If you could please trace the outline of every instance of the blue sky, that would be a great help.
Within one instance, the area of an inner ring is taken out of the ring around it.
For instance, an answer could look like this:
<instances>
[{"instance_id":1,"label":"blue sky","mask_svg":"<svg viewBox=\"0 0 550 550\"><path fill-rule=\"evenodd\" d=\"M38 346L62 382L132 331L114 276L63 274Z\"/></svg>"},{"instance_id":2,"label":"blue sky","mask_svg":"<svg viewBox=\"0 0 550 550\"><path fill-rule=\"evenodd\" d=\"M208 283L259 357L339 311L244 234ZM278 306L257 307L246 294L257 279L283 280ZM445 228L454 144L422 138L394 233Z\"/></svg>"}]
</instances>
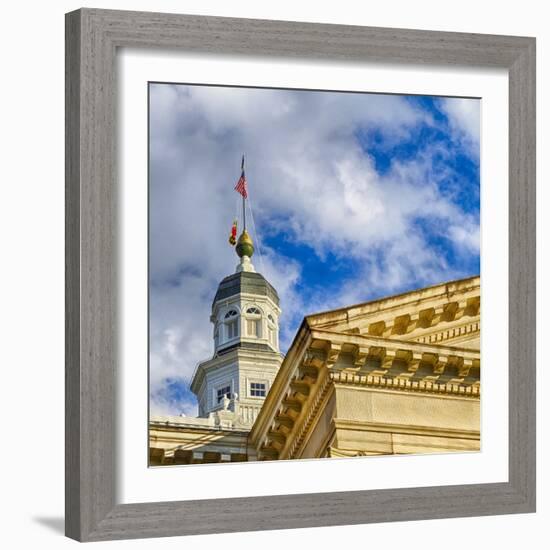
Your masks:
<instances>
[{"instance_id":1,"label":"blue sky","mask_svg":"<svg viewBox=\"0 0 550 550\"><path fill-rule=\"evenodd\" d=\"M239 197L232 188L239 176L241 153L246 152L248 184L256 231L253 236L262 254L254 255L255 267L269 279L281 295L281 344L284 352L304 315L479 273L479 100L412 96L152 84L150 88L150 351L151 411L158 414L196 414L196 403L187 386L196 363L212 355L212 330L209 320L210 305L219 280L233 272L238 259L226 240L233 218L239 210Z\"/></svg>"}]
</instances>

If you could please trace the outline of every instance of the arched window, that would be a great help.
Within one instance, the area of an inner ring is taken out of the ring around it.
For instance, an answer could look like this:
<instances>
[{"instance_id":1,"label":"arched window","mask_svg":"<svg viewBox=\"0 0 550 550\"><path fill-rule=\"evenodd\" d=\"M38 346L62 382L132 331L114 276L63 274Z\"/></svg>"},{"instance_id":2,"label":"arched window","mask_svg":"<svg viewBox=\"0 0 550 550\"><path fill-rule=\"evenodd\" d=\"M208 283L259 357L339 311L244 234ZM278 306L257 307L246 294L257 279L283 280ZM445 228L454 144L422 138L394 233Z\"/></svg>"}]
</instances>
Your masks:
<instances>
[{"instance_id":1,"label":"arched window","mask_svg":"<svg viewBox=\"0 0 550 550\"><path fill-rule=\"evenodd\" d=\"M236 310L232 309L225 314L226 339L230 340L239 336L239 330L238 313Z\"/></svg>"},{"instance_id":2,"label":"arched window","mask_svg":"<svg viewBox=\"0 0 550 550\"><path fill-rule=\"evenodd\" d=\"M246 319L247 335L252 337L261 338L262 334L262 322L261 313L260 309L254 306L249 306L246 311Z\"/></svg>"},{"instance_id":3,"label":"arched window","mask_svg":"<svg viewBox=\"0 0 550 550\"><path fill-rule=\"evenodd\" d=\"M268 340L271 346L275 348L277 347L276 336L277 332L276 324L274 318L271 314L268 314L268 318L267 316L268 321L267 326L268 324Z\"/></svg>"}]
</instances>

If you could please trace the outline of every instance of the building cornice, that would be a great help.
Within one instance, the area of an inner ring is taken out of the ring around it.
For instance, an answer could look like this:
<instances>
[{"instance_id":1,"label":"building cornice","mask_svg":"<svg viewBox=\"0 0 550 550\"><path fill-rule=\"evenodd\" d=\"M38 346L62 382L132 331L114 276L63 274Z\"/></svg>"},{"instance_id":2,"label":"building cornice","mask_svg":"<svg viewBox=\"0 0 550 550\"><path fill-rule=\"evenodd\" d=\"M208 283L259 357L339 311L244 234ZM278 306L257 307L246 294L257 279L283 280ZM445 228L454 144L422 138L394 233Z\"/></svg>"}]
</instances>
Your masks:
<instances>
[{"instance_id":1,"label":"building cornice","mask_svg":"<svg viewBox=\"0 0 550 550\"><path fill-rule=\"evenodd\" d=\"M187 417L152 417L149 423L150 429L165 431L171 433L180 431L184 433L194 433L208 435L214 433L227 433L245 435L249 433L247 429L224 426L223 427L205 423L199 423L198 421L207 419Z\"/></svg>"},{"instance_id":2,"label":"building cornice","mask_svg":"<svg viewBox=\"0 0 550 550\"><path fill-rule=\"evenodd\" d=\"M273 412L282 399L284 394L287 390L287 383L291 378L297 364L301 363L306 352L311 342L311 332L304 320L301 325L287 354L284 358L278 373L273 382L269 392L265 400L261 411L252 428L250 437L251 441L258 440L264 436L272 420Z\"/></svg>"},{"instance_id":3,"label":"building cornice","mask_svg":"<svg viewBox=\"0 0 550 550\"><path fill-rule=\"evenodd\" d=\"M351 334L316 328L312 329L306 321L302 326L276 378L272 389L252 429L250 441L255 446L260 459L273 459L290 458L299 455L306 434L319 413L320 405L331 388L345 385L367 388L372 391L413 392L464 399L479 399L480 389L480 351L462 347L385 338L361 334Z\"/></svg>"},{"instance_id":4,"label":"building cornice","mask_svg":"<svg viewBox=\"0 0 550 550\"><path fill-rule=\"evenodd\" d=\"M343 372L331 373L330 378L335 384L340 384L360 386L367 386L373 388L381 388L404 391L459 395L465 397L479 398L480 394L480 388L479 384L467 385L460 383L439 383L436 381L412 381L408 379L400 378L387 378L383 376L371 375L361 376Z\"/></svg>"},{"instance_id":5,"label":"building cornice","mask_svg":"<svg viewBox=\"0 0 550 550\"><path fill-rule=\"evenodd\" d=\"M439 285L337 310L308 316L306 320L310 327L344 332L408 340L422 338L435 332L438 336L427 339L433 341L451 338L447 333L460 325L469 325L477 322L477 331L479 327L480 295L479 277Z\"/></svg>"},{"instance_id":6,"label":"building cornice","mask_svg":"<svg viewBox=\"0 0 550 550\"><path fill-rule=\"evenodd\" d=\"M435 299L452 299L458 295L467 293L471 291L479 294L480 284L480 276L476 276L469 278L461 279L418 289L374 300L323 312L309 315L305 318L311 326L323 325L327 322L346 321L355 317L361 317L375 313L380 313L391 309L418 305L422 302Z\"/></svg>"},{"instance_id":7,"label":"building cornice","mask_svg":"<svg viewBox=\"0 0 550 550\"><path fill-rule=\"evenodd\" d=\"M191 379L190 388L193 393L197 394L208 371L232 364L239 360L250 361L257 361L260 356L262 364L267 364L272 363L274 368L278 367L283 358L282 353L269 349L252 350L244 347L234 347L226 352L217 355L210 359L198 363L193 374Z\"/></svg>"}]
</instances>

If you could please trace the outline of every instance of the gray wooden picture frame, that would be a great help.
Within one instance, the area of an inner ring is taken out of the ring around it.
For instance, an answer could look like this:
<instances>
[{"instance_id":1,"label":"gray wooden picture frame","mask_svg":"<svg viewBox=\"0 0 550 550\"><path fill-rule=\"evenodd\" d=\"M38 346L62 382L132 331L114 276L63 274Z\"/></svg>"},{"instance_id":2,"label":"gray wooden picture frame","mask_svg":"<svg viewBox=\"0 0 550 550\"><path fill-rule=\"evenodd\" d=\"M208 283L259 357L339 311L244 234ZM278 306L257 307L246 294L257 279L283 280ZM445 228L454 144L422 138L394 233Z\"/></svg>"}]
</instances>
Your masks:
<instances>
[{"instance_id":1,"label":"gray wooden picture frame","mask_svg":"<svg viewBox=\"0 0 550 550\"><path fill-rule=\"evenodd\" d=\"M339 525L452 517L535 512L535 477L535 38L456 33L121 11L82 9L66 15L66 535L84 541ZM115 381L117 357L116 309L117 297L116 275L117 187L115 156L116 51L118 47L165 48L216 54L227 53L273 57L389 62L506 68L509 75L509 481L499 483L170 502L119 504L115 503Z\"/></svg>"}]
</instances>

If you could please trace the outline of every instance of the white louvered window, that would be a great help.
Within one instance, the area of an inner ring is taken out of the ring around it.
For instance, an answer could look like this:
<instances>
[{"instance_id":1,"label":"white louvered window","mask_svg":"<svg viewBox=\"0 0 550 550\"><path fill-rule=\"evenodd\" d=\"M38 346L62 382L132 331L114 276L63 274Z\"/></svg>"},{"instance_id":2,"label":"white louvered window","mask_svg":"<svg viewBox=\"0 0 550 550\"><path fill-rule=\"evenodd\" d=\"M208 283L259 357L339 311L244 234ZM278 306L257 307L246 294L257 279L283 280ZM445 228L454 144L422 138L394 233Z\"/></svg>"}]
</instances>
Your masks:
<instances>
[{"instance_id":1,"label":"white louvered window","mask_svg":"<svg viewBox=\"0 0 550 550\"><path fill-rule=\"evenodd\" d=\"M227 340L230 340L239 336L239 322L238 315L237 311L233 309L226 313L225 317L226 337Z\"/></svg>"},{"instance_id":2,"label":"white louvered window","mask_svg":"<svg viewBox=\"0 0 550 550\"><path fill-rule=\"evenodd\" d=\"M247 334L248 336L257 337L261 337L261 320L254 320L248 319L247 322Z\"/></svg>"},{"instance_id":3,"label":"white louvered window","mask_svg":"<svg viewBox=\"0 0 550 550\"><path fill-rule=\"evenodd\" d=\"M251 306L246 311L246 327L247 336L255 337L258 338L262 338L262 325L261 312L258 307Z\"/></svg>"},{"instance_id":4,"label":"white louvered window","mask_svg":"<svg viewBox=\"0 0 550 550\"><path fill-rule=\"evenodd\" d=\"M226 324L227 328L227 339L230 340L234 338L238 337L238 325L237 320L232 320L234 321L231 321Z\"/></svg>"}]
</instances>

